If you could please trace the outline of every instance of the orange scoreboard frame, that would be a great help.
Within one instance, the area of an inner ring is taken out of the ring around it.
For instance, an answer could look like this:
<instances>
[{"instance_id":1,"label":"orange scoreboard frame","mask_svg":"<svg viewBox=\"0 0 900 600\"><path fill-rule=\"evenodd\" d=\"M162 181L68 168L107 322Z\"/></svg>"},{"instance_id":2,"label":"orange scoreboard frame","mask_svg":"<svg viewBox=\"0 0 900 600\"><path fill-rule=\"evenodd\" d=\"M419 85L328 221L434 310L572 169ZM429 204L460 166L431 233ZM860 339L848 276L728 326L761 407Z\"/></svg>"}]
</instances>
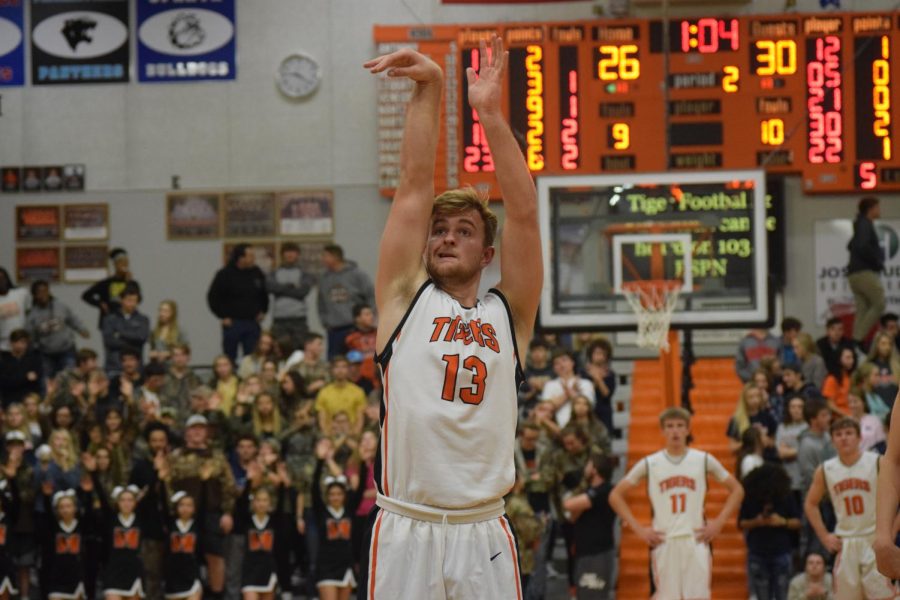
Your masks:
<instances>
[{"instance_id":1,"label":"orange scoreboard frame","mask_svg":"<svg viewBox=\"0 0 900 600\"><path fill-rule=\"evenodd\" d=\"M478 65L479 42L501 34L510 52L509 74L504 101L506 113L533 175L600 174L676 170L765 168L769 173L800 174L806 193L900 190L900 157L895 145L893 107L900 102L894 80L900 77L900 13L881 14L765 15L672 19L668 21L644 19L474 25L375 26L374 36L379 54L410 45L431 56L446 72L436 186L447 188L469 185L491 188L493 164L476 112L467 105L465 67ZM396 186L404 111L412 89L410 82L378 79L378 122L380 189L390 197Z\"/></svg>"}]
</instances>

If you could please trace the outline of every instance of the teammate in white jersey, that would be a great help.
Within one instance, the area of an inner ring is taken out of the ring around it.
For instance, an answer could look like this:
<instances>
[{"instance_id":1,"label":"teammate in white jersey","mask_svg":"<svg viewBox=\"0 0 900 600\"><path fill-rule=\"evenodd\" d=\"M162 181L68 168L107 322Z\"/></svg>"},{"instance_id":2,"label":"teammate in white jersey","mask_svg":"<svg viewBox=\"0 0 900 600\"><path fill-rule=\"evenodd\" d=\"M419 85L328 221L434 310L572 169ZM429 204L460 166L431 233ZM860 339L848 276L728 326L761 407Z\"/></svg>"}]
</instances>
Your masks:
<instances>
[{"instance_id":1,"label":"teammate in white jersey","mask_svg":"<svg viewBox=\"0 0 900 600\"><path fill-rule=\"evenodd\" d=\"M688 447L687 442L690 431L690 413L683 408L668 408L660 414L660 424L665 441L665 448L638 461L610 493L609 504L619 515L651 548L651 564L656 600L710 600L711 558L709 542L718 535L727 520L739 506L743 496L743 487L711 454ZM626 493L646 478L653 514L653 524L648 528L637 521L625 499ZM705 521L704 508L708 474L726 487L729 493L721 512L713 520Z\"/></svg>"},{"instance_id":2,"label":"teammate in white jersey","mask_svg":"<svg viewBox=\"0 0 900 600\"><path fill-rule=\"evenodd\" d=\"M892 599L896 597L896 589L888 578L878 572L873 547L875 536L875 504L880 457L876 454L860 450L860 426L856 420L848 417L836 420L831 426L831 436L838 455L825 461L816 470L803 507L810 523L823 545L831 552L837 553L833 575L835 600L871 600ZM818 506L825 495L829 494L837 519L835 530L832 534L826 528Z\"/></svg>"},{"instance_id":3,"label":"teammate in white jersey","mask_svg":"<svg viewBox=\"0 0 900 600\"><path fill-rule=\"evenodd\" d=\"M500 110L508 54L497 37L480 45L480 71L467 70L469 104L477 113L478 130L488 144L481 159L494 167L506 214L501 241L500 282L481 299L478 294L482 270L493 260L497 219L473 189L451 190L434 198L434 176L443 75L438 65L408 47L365 63L372 72L413 79L415 86L407 111L401 148L399 182L382 238L375 289L380 321L376 356L383 374L382 435L374 473L379 493L370 521L368 562L358 596L371 599L522 598L515 539L504 513L503 496L513 487L517 391L524 359L516 343L530 340L542 285L541 245L534 184L517 143Z\"/></svg>"}]
</instances>

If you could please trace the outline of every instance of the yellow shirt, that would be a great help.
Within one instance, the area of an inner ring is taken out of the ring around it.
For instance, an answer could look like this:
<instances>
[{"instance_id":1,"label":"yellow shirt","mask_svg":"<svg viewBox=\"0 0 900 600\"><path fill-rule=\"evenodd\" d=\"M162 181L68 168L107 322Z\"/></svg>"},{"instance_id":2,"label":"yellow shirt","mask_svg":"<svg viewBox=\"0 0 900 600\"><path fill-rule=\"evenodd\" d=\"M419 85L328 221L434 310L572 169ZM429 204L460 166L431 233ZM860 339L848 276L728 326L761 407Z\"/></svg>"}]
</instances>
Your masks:
<instances>
[{"instance_id":1,"label":"yellow shirt","mask_svg":"<svg viewBox=\"0 0 900 600\"><path fill-rule=\"evenodd\" d=\"M356 424L358 414L366 406L366 395L361 387L351 382L340 383L334 382L326 385L318 392L315 405L316 411L326 413L331 420L339 412L345 412L348 416L352 425Z\"/></svg>"}]
</instances>

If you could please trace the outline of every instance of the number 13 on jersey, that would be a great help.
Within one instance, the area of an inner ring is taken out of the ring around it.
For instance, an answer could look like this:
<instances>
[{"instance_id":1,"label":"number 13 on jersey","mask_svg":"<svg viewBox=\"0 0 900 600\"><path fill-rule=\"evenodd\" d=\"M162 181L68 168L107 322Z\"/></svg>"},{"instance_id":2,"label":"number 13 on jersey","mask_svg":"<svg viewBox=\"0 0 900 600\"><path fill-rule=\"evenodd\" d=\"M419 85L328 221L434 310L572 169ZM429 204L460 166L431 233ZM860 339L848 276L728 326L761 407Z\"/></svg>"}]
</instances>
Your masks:
<instances>
[{"instance_id":1,"label":"number 13 on jersey","mask_svg":"<svg viewBox=\"0 0 900 600\"><path fill-rule=\"evenodd\" d=\"M471 386L464 386L459 388L459 397L465 404L479 405L483 400L485 384L487 376L487 367L483 360L477 356L472 355L465 358L462 362L463 369L471 373ZM446 354L441 358L445 363L445 375L441 398L446 401L453 402L456 396L457 380L460 368L460 356L456 354Z\"/></svg>"}]
</instances>

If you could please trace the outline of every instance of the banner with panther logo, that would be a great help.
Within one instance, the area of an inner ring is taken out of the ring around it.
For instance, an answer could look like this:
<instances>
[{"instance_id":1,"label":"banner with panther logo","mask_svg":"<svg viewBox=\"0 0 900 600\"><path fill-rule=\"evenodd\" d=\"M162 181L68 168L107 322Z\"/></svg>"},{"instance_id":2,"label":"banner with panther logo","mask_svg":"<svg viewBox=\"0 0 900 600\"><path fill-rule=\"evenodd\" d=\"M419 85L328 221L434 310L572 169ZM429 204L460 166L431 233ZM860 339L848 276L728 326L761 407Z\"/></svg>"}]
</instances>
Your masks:
<instances>
[{"instance_id":1,"label":"banner with panther logo","mask_svg":"<svg viewBox=\"0 0 900 600\"><path fill-rule=\"evenodd\" d=\"M230 0L137 0L137 29L138 81L143 82L159 82L217 80L234 80L236 76L236 49L235 0Z\"/></svg>"},{"instance_id":2,"label":"banner with panther logo","mask_svg":"<svg viewBox=\"0 0 900 600\"><path fill-rule=\"evenodd\" d=\"M31 0L31 57L32 85L128 82L129 78L130 47L129 40L129 0L84 0L75 2L63 0Z\"/></svg>"},{"instance_id":3,"label":"banner with panther logo","mask_svg":"<svg viewBox=\"0 0 900 600\"><path fill-rule=\"evenodd\" d=\"M846 272L849 259L848 244L853 236L853 222L848 219L816 220L814 228L815 244L816 323L823 326L830 317L848 317L855 312L853 294L849 286ZM882 282L885 292L886 312L900 313L900 220L878 220L874 223L884 257L884 270L882 274Z\"/></svg>"},{"instance_id":4,"label":"banner with panther logo","mask_svg":"<svg viewBox=\"0 0 900 600\"><path fill-rule=\"evenodd\" d=\"M9 0L4 2L0 0L0 86L22 86L25 80L24 73L25 68L24 55L24 0Z\"/></svg>"}]
</instances>

